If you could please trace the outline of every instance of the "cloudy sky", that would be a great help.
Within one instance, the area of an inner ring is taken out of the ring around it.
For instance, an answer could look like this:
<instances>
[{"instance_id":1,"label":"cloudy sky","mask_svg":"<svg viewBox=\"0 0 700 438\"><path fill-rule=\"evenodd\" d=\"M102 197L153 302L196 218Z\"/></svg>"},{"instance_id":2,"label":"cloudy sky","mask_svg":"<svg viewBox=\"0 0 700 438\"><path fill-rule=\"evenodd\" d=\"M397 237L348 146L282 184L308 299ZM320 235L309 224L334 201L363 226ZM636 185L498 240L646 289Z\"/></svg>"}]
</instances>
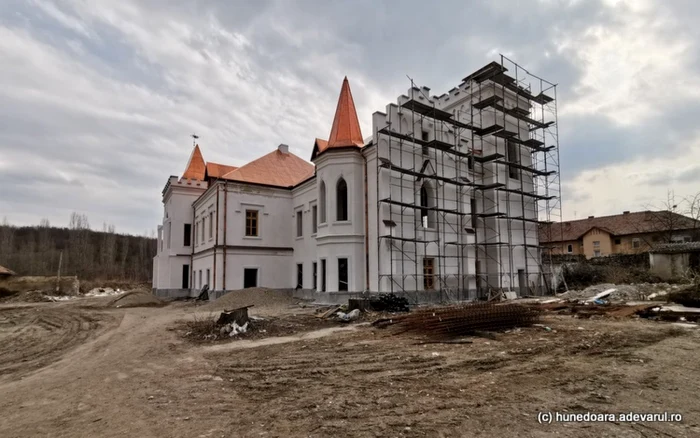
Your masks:
<instances>
[{"instance_id":1,"label":"cloudy sky","mask_svg":"<svg viewBox=\"0 0 700 438\"><path fill-rule=\"evenodd\" d=\"M343 76L349 77L364 134L370 134L371 115L408 89L407 74L439 95L457 85L463 76L504 54L558 85L564 219L616 213L665 202L670 189L678 199L700 190L700 8L695 1L600 0L480 1L397 1L55 0L2 0L0 11L0 216L17 225L35 224L45 216L53 225L66 226L72 210L87 214L94 229L111 222L121 232L148 234L161 221L160 193L169 175L182 173L192 148L191 133L198 133L205 160L240 165L286 142L294 153L308 159L315 136L327 138Z\"/></svg>"}]
</instances>

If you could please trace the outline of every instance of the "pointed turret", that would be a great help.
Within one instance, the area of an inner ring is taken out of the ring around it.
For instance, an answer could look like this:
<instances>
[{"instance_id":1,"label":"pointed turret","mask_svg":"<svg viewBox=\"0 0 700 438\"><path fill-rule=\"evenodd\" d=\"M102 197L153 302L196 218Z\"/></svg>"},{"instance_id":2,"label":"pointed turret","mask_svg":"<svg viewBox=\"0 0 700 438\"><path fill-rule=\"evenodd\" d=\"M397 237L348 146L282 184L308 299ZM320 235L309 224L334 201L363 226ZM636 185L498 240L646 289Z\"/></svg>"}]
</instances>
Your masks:
<instances>
[{"instance_id":1,"label":"pointed turret","mask_svg":"<svg viewBox=\"0 0 700 438\"><path fill-rule=\"evenodd\" d=\"M342 86L331 131L328 140L327 148L354 146L362 147L364 144L354 102L347 77L345 77Z\"/></svg>"},{"instance_id":2,"label":"pointed turret","mask_svg":"<svg viewBox=\"0 0 700 438\"><path fill-rule=\"evenodd\" d=\"M194 148L185 171L183 174L182 178L186 179L205 180L205 174L206 166L198 144Z\"/></svg>"},{"instance_id":3,"label":"pointed turret","mask_svg":"<svg viewBox=\"0 0 700 438\"><path fill-rule=\"evenodd\" d=\"M356 110L348 79L345 77L341 88L332 128L327 142L321 139L316 139L313 150L311 160L314 160L318 155L326 150L334 148L357 147L363 147L364 143Z\"/></svg>"}]
</instances>

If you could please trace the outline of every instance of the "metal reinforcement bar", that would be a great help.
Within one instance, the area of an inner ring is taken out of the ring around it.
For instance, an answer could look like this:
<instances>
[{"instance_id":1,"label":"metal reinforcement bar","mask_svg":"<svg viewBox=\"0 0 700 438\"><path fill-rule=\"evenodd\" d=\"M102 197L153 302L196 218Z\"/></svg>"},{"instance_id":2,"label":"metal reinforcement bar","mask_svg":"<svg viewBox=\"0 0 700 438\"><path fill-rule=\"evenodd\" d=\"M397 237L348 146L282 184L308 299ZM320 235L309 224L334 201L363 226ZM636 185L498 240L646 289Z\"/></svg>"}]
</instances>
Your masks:
<instances>
[{"instance_id":1,"label":"metal reinforcement bar","mask_svg":"<svg viewBox=\"0 0 700 438\"><path fill-rule=\"evenodd\" d=\"M410 332L440 338L454 337L467 335L482 331L493 331L534 324L539 320L540 310L533 308L529 308L518 304L508 303L473 303L469 304L422 309L408 315L397 317L389 323L397 328L396 334Z\"/></svg>"}]
</instances>

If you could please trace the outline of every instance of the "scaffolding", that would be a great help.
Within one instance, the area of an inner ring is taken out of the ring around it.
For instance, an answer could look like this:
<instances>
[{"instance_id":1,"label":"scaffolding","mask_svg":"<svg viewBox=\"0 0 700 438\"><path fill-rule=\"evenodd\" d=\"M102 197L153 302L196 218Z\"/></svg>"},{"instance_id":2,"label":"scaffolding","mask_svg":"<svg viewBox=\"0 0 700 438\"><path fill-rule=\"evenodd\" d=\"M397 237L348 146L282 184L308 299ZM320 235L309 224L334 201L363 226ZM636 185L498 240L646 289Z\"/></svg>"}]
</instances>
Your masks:
<instances>
[{"instance_id":1,"label":"scaffolding","mask_svg":"<svg viewBox=\"0 0 700 438\"><path fill-rule=\"evenodd\" d=\"M379 292L403 292L414 302L421 302L421 294L439 294L438 301L455 301L487 298L494 292L517 291L521 296L551 292L552 265L539 243L538 234L543 223L561 222L561 214L556 85L531 73L501 54L500 63L493 62L464 78L460 86L441 96L428 97L429 88L417 88L412 80L409 95L401 95L396 104L389 105L384 126L374 126L377 149L376 170Z\"/></svg>"}]
</instances>

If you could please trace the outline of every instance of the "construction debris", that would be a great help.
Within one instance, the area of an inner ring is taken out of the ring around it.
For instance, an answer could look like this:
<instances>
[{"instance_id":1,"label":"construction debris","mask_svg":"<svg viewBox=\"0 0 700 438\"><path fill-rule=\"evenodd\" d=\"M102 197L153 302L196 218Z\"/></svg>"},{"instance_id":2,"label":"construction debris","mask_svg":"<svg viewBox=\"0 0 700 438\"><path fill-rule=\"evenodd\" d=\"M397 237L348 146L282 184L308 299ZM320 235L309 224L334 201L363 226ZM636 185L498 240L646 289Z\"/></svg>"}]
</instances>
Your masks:
<instances>
[{"instance_id":1,"label":"construction debris","mask_svg":"<svg viewBox=\"0 0 700 438\"><path fill-rule=\"evenodd\" d=\"M336 314L339 320L343 322L349 322L356 321L360 316L361 311L359 309L355 309L347 313L339 312Z\"/></svg>"},{"instance_id":2,"label":"construction debris","mask_svg":"<svg viewBox=\"0 0 700 438\"><path fill-rule=\"evenodd\" d=\"M388 320L386 319L375 321L374 325L380 326L397 325L397 333L412 332L430 336L444 338L471 335L478 332L500 330L520 326L527 326L537 322L540 314L538 309L517 304L472 303L471 304L422 309L408 315L404 315Z\"/></svg>"},{"instance_id":3,"label":"construction debris","mask_svg":"<svg viewBox=\"0 0 700 438\"><path fill-rule=\"evenodd\" d=\"M376 311L383 312L409 312L409 303L407 297L399 296L393 293L389 293L387 294L379 294L371 298L370 301L371 308Z\"/></svg>"}]
</instances>

